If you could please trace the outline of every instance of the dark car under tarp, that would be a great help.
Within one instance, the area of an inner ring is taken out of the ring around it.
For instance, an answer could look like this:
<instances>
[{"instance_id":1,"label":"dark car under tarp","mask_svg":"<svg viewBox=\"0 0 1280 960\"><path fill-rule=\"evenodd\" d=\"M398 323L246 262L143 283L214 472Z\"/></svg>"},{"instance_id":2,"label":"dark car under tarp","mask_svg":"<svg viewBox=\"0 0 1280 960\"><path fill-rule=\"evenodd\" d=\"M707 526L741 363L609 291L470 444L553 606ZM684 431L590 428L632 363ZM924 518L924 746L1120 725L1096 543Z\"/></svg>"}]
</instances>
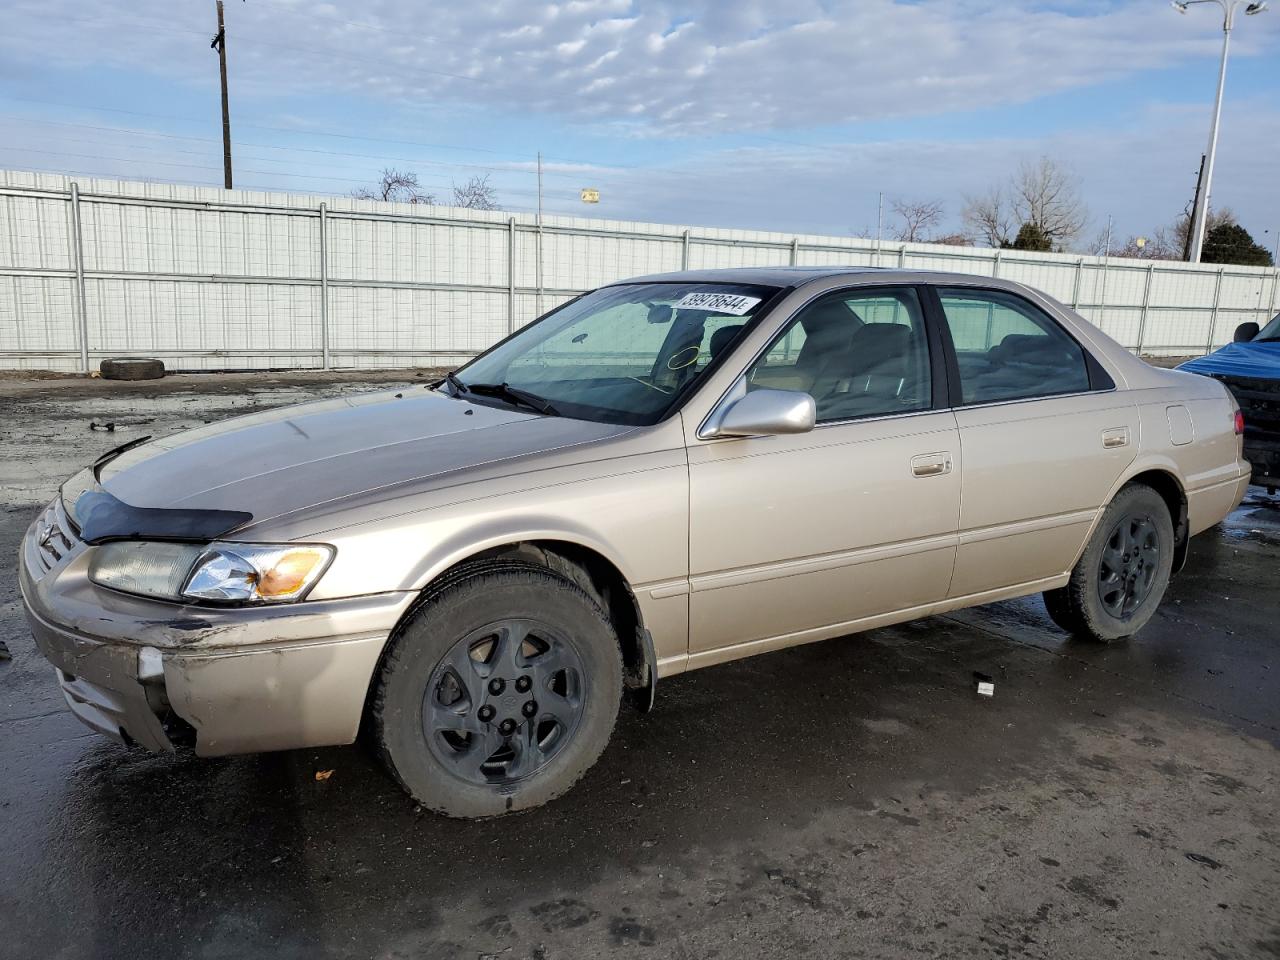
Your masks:
<instances>
[{"instance_id":1,"label":"dark car under tarp","mask_svg":"<svg viewBox=\"0 0 1280 960\"><path fill-rule=\"evenodd\" d=\"M1236 398L1244 415L1244 455L1253 465L1253 481L1274 491L1280 488L1280 313L1262 328L1251 322L1242 324L1237 328L1233 342L1208 355L1182 364L1179 369L1211 377L1224 383Z\"/></svg>"}]
</instances>

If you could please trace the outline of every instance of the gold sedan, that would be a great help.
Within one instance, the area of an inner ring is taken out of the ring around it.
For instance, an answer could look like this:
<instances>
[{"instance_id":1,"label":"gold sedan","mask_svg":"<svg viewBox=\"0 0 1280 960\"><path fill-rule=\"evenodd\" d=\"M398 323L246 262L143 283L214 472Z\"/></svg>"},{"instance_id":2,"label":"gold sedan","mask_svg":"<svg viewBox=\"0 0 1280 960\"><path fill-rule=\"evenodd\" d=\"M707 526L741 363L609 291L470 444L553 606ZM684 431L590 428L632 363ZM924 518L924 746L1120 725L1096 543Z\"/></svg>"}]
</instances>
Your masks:
<instances>
[{"instance_id":1,"label":"gold sedan","mask_svg":"<svg viewBox=\"0 0 1280 960\"><path fill-rule=\"evenodd\" d=\"M907 271L778 268L675 273L613 284L561 305L437 384L278 409L119 448L70 480L23 540L20 581L30 624L74 712L96 731L158 751L190 744L203 756L349 743L364 724L393 774L420 803L449 816L484 817L541 804L570 788L604 750L624 695L650 707L660 678L698 667L1005 598L1039 593L1062 628L1101 642L1123 638L1146 624L1186 554L1188 538L1221 520L1242 500L1251 472L1241 453L1242 416L1228 391L1212 379L1150 367L1047 295L1000 279Z\"/></svg>"}]
</instances>

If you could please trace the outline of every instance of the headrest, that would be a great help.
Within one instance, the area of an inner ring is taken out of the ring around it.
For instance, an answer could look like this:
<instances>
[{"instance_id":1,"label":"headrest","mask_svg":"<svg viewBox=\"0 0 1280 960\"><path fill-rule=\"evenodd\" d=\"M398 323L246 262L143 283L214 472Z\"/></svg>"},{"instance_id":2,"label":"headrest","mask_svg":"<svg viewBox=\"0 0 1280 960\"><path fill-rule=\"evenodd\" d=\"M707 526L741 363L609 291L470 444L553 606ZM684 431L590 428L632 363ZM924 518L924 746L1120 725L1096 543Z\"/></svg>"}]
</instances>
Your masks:
<instances>
[{"instance_id":1,"label":"headrest","mask_svg":"<svg viewBox=\"0 0 1280 960\"><path fill-rule=\"evenodd\" d=\"M725 325L714 331L709 341L708 350L711 359L715 359L735 338L743 328L744 324Z\"/></svg>"},{"instance_id":2,"label":"headrest","mask_svg":"<svg viewBox=\"0 0 1280 960\"><path fill-rule=\"evenodd\" d=\"M860 364L872 362L877 363L894 356L901 356L905 354L910 336L910 328L902 324L886 323L866 323L853 334L851 347Z\"/></svg>"},{"instance_id":3,"label":"headrest","mask_svg":"<svg viewBox=\"0 0 1280 960\"><path fill-rule=\"evenodd\" d=\"M841 333L848 334L853 326L861 321L841 300L830 300L802 313L800 319L800 323L805 332L807 338L829 336Z\"/></svg>"},{"instance_id":4,"label":"headrest","mask_svg":"<svg viewBox=\"0 0 1280 960\"><path fill-rule=\"evenodd\" d=\"M1033 362L1063 357L1069 353L1067 345L1047 335L1023 334L1009 334L1004 337L994 351L999 358L1005 361L1020 361Z\"/></svg>"}]
</instances>

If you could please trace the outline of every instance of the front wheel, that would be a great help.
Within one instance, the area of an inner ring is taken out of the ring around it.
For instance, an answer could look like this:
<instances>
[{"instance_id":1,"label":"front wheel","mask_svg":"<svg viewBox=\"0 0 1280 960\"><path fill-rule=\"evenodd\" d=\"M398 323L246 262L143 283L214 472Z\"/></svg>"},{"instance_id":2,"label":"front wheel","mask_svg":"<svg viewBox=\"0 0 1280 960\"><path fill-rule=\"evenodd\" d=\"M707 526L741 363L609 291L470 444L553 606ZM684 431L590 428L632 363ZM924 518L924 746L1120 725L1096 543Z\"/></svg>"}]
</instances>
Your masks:
<instances>
[{"instance_id":1,"label":"front wheel","mask_svg":"<svg viewBox=\"0 0 1280 960\"><path fill-rule=\"evenodd\" d=\"M1045 608L1056 623L1073 634L1101 642L1111 642L1134 634L1151 619L1163 596L1170 579L1175 544L1172 520L1164 499L1150 487L1136 483L1121 490L1105 511L1065 587L1044 592Z\"/></svg>"},{"instance_id":2,"label":"front wheel","mask_svg":"<svg viewBox=\"0 0 1280 960\"><path fill-rule=\"evenodd\" d=\"M574 583L546 569L527 564L503 563L460 572L417 608L392 639L372 705L373 734L384 761L405 789L427 808L451 817L485 818L540 805L567 791L600 756L612 733L622 692L622 661L614 630L597 604Z\"/></svg>"}]
</instances>

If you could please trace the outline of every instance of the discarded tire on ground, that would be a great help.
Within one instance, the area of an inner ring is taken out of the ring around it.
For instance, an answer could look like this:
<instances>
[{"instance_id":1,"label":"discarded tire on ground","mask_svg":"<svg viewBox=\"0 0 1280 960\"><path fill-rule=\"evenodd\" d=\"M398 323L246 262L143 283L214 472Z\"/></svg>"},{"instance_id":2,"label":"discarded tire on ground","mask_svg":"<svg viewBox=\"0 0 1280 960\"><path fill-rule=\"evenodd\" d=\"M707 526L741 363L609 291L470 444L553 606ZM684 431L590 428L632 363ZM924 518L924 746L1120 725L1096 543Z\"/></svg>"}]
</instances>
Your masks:
<instances>
[{"instance_id":1,"label":"discarded tire on ground","mask_svg":"<svg viewBox=\"0 0 1280 960\"><path fill-rule=\"evenodd\" d=\"M165 368L163 362L157 359L107 359L100 362L100 374L103 379L132 381L158 379L165 375Z\"/></svg>"}]
</instances>

